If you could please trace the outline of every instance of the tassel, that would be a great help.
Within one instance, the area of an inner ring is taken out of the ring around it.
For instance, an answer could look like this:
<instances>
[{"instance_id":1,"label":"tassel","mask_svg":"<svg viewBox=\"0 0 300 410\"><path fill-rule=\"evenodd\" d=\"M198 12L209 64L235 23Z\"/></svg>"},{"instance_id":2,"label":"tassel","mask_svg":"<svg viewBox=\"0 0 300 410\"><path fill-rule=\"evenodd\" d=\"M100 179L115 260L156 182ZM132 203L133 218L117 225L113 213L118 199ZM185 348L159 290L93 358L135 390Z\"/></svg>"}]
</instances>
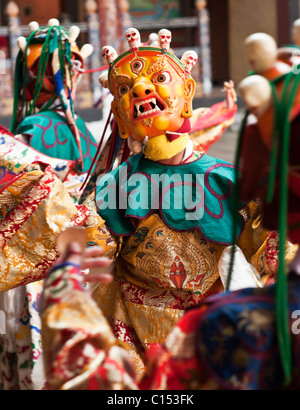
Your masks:
<instances>
[{"instance_id":1,"label":"tassel","mask_svg":"<svg viewBox=\"0 0 300 410\"><path fill-rule=\"evenodd\" d=\"M95 164L97 161L102 148L103 143L106 132L112 115L112 111L110 110L103 132L99 143L97 149L96 153L93 159L89 169L86 177L80 189L80 191L84 189L90 177Z\"/></svg>"},{"instance_id":2,"label":"tassel","mask_svg":"<svg viewBox=\"0 0 300 410\"><path fill-rule=\"evenodd\" d=\"M120 138L118 131L118 127L116 122L117 121L113 120L112 131L110 149L108 159L105 172L106 173L110 171L113 165L115 158L116 158L119 146L119 142Z\"/></svg>"}]
</instances>

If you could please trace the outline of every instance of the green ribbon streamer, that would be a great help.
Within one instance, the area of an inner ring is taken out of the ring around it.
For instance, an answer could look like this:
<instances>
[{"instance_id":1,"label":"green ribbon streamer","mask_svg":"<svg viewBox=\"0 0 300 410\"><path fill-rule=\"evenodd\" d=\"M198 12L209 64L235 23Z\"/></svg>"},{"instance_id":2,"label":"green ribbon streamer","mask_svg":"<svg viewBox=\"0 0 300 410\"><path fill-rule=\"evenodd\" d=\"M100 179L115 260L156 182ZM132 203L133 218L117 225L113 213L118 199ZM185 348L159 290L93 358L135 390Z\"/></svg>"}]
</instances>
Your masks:
<instances>
[{"instance_id":1,"label":"green ribbon streamer","mask_svg":"<svg viewBox=\"0 0 300 410\"><path fill-rule=\"evenodd\" d=\"M300 80L300 75L292 72L281 77L270 83L274 102L275 115L274 116L274 129L272 139L272 149L270 157L270 169L266 201L271 202L274 195L276 177L279 176L279 196L280 200L279 209L279 262L275 298L275 310L277 329L277 334L285 386L290 385L292 374L292 358L288 311L287 278L285 264L285 247L287 235L288 191L288 173L289 155L291 126L290 115L293 104ZM234 210L237 211L237 206L239 194L238 171L239 163L241 152L243 133L246 123L248 113L247 111L242 123L240 129L235 160L236 173L235 196L235 201ZM235 241L233 240L233 245L226 286L226 290L229 290L234 261L234 247ZM276 82L280 80L284 81L284 85L281 100L278 99L276 91ZM233 225L233 238L235 238L235 222Z\"/></svg>"}]
</instances>

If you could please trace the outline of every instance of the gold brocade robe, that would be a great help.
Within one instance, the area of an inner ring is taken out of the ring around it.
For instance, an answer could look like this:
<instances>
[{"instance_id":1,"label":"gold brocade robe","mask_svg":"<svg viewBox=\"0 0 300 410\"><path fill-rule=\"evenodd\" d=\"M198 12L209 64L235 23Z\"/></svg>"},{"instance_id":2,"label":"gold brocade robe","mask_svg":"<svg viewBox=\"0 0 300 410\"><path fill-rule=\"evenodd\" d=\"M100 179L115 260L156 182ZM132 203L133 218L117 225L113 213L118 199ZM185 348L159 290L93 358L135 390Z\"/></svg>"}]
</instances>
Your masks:
<instances>
[{"instance_id":1,"label":"gold brocade robe","mask_svg":"<svg viewBox=\"0 0 300 410\"><path fill-rule=\"evenodd\" d=\"M197 304L210 294L224 290L219 274L218 263L225 246L205 241L198 230L186 232L178 232L167 227L157 213L140 221L134 234L126 238L112 236L103 222L94 209L87 221L87 230L90 243L102 246L109 257L115 261L115 279L112 283L98 285L93 291L93 297L110 323L119 344L128 351L136 365L139 374L143 373L143 355L146 348L153 344L164 342L168 334L187 309ZM241 213L245 221L245 226L238 243L248 262L252 263L260 275L264 284L269 284L275 281L277 262L277 239L275 234L262 229L260 207L253 202L242 209ZM86 204L91 211L93 200L89 199Z\"/></svg>"},{"instance_id":2,"label":"gold brocade robe","mask_svg":"<svg viewBox=\"0 0 300 410\"><path fill-rule=\"evenodd\" d=\"M29 170L0 194L1 215L0 232L2 238L0 292L43 279L58 256L54 247L57 234L69 226L84 225L88 234L89 245L99 245L104 247L106 255L114 262L115 272L115 280L110 284L102 284L93 289L93 296L107 318L119 343L130 353L137 367L139 374L143 373L143 356L146 348L152 344L164 342L168 334L187 309L194 306L211 293L223 291L223 287L219 277L218 263L225 246L209 242L202 238L199 231L178 232L167 227L156 213L138 223L136 230L130 237L124 238L111 235L102 218L98 215L94 201L90 199L84 205L75 206L63 185L52 173L50 168L38 168ZM249 262L253 264L260 275L264 284L275 282L277 267L277 236L262 229L260 207L254 202L247 205L241 212L246 223L238 244Z\"/></svg>"}]
</instances>

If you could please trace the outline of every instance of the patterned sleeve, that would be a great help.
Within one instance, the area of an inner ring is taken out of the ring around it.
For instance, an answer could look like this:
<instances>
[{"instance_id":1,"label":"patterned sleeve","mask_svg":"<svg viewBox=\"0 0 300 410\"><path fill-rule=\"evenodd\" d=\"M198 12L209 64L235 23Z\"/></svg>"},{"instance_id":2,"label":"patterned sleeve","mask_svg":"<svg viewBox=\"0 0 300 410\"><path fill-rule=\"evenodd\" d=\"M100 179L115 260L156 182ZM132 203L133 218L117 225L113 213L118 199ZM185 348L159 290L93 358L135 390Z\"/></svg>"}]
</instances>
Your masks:
<instances>
[{"instance_id":1,"label":"patterned sleeve","mask_svg":"<svg viewBox=\"0 0 300 410\"><path fill-rule=\"evenodd\" d=\"M43 279L59 256L55 246L55 241L58 233L68 227L82 225L88 219L89 209L83 205L76 206L61 182L54 173L50 165L37 162L29 165L5 185L0 192L0 272L0 292Z\"/></svg>"},{"instance_id":2,"label":"patterned sleeve","mask_svg":"<svg viewBox=\"0 0 300 410\"><path fill-rule=\"evenodd\" d=\"M146 360L146 371L139 382L135 377L126 352L115 344L115 339L107 321L89 293L84 287L78 265L62 264L53 269L45 280L42 308L42 337L44 352L45 371L47 383L46 388L50 390L155 390L216 388L215 384L200 367L197 357L195 342L198 318L202 313L201 309L194 309L187 313L170 334L164 346L154 345L148 350Z\"/></svg>"},{"instance_id":3,"label":"patterned sleeve","mask_svg":"<svg viewBox=\"0 0 300 410\"><path fill-rule=\"evenodd\" d=\"M85 290L79 267L72 264L65 263L57 266L51 271L45 281L42 305L42 337L44 353L45 371L47 383L46 388L50 390L80 390L95 389L99 390L116 389L136 389L135 381L126 370L127 367L122 349L115 345L115 339L108 323L87 290Z\"/></svg>"}]
</instances>

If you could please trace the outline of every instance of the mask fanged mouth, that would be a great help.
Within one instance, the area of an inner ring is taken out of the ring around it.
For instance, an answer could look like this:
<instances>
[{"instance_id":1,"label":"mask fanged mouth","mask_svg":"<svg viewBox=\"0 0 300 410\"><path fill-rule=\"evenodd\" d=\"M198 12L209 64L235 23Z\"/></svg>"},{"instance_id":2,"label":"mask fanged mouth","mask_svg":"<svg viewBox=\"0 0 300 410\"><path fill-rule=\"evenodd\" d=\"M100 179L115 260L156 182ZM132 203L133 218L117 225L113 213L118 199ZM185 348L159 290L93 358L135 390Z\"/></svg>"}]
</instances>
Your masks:
<instances>
[{"instance_id":1,"label":"mask fanged mouth","mask_svg":"<svg viewBox=\"0 0 300 410\"><path fill-rule=\"evenodd\" d=\"M161 101L155 97L151 97L147 99L143 98L138 100L136 98L133 102L133 109L132 113L134 119L140 120L161 114L161 113L167 109L166 105Z\"/></svg>"}]
</instances>

